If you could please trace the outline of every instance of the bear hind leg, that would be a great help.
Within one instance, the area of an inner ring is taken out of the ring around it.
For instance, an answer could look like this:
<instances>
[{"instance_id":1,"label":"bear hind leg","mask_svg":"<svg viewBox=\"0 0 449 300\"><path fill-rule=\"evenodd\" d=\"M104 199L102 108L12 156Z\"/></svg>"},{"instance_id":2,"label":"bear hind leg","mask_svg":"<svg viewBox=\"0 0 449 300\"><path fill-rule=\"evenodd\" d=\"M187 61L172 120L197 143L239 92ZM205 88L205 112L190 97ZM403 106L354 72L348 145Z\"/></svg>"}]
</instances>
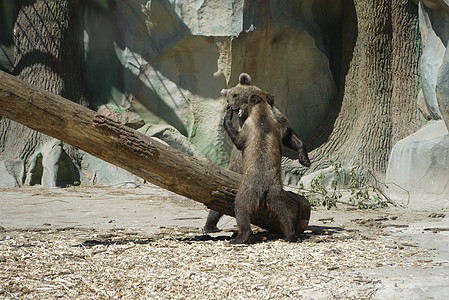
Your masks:
<instances>
[{"instance_id":1,"label":"bear hind leg","mask_svg":"<svg viewBox=\"0 0 449 300\"><path fill-rule=\"evenodd\" d=\"M239 244L247 242L250 238L252 234L251 226L250 222L250 218L252 211L249 206L250 206L250 202L245 200L241 201L238 197L236 197L235 206L235 215L239 232L236 238L229 243L234 244Z\"/></svg>"},{"instance_id":2,"label":"bear hind leg","mask_svg":"<svg viewBox=\"0 0 449 300\"><path fill-rule=\"evenodd\" d=\"M278 221L281 226L281 229L284 235L286 240L290 242L296 242L297 240L296 234L289 214L287 206L282 196L274 195L269 199L269 203L268 207L269 211ZM280 192L283 193L283 191Z\"/></svg>"},{"instance_id":3,"label":"bear hind leg","mask_svg":"<svg viewBox=\"0 0 449 300\"><path fill-rule=\"evenodd\" d=\"M205 233L210 233L219 232L221 231L217 226L219 220L222 216L223 214L219 212L212 210L210 210L208 215L206 223L203 229Z\"/></svg>"}]
</instances>

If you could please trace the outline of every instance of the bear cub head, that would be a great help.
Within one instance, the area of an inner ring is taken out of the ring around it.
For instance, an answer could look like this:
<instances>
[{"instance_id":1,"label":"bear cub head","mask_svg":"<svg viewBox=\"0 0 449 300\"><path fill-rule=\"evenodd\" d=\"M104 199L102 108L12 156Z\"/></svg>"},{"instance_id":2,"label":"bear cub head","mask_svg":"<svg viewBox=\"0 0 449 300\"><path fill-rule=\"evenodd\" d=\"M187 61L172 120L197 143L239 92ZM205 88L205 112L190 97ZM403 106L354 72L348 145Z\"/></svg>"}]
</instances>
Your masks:
<instances>
[{"instance_id":1,"label":"bear cub head","mask_svg":"<svg viewBox=\"0 0 449 300\"><path fill-rule=\"evenodd\" d=\"M222 96L226 97L227 102L231 109L238 112L238 116L241 118L246 119L248 115L248 109L247 111L248 101L249 97L255 92L261 91L261 89L256 86L251 85L251 78L249 74L245 73L241 73L239 77L239 83L235 87L228 89L222 89L221 92Z\"/></svg>"}]
</instances>

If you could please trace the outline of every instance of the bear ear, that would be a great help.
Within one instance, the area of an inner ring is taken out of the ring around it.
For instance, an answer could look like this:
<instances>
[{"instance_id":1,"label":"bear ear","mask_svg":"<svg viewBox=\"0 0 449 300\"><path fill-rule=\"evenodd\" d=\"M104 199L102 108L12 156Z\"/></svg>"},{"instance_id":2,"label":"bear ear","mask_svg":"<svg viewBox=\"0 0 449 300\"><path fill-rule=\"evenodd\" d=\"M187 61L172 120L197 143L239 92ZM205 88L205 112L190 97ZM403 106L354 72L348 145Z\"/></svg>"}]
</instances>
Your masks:
<instances>
[{"instance_id":1,"label":"bear ear","mask_svg":"<svg viewBox=\"0 0 449 300\"><path fill-rule=\"evenodd\" d=\"M221 91L221 95L225 97L227 96L230 90L231 89L222 89Z\"/></svg>"},{"instance_id":2,"label":"bear ear","mask_svg":"<svg viewBox=\"0 0 449 300\"><path fill-rule=\"evenodd\" d=\"M255 93L251 94L248 100L248 103L254 105L258 103L262 102L263 99L262 98L258 93Z\"/></svg>"},{"instance_id":3,"label":"bear ear","mask_svg":"<svg viewBox=\"0 0 449 300\"><path fill-rule=\"evenodd\" d=\"M274 103L274 95L269 93L267 93L266 96L267 101L270 105L271 106L273 107Z\"/></svg>"},{"instance_id":4,"label":"bear ear","mask_svg":"<svg viewBox=\"0 0 449 300\"><path fill-rule=\"evenodd\" d=\"M251 85L251 78L249 74L245 73L241 73L239 76L239 83L242 85Z\"/></svg>"}]
</instances>

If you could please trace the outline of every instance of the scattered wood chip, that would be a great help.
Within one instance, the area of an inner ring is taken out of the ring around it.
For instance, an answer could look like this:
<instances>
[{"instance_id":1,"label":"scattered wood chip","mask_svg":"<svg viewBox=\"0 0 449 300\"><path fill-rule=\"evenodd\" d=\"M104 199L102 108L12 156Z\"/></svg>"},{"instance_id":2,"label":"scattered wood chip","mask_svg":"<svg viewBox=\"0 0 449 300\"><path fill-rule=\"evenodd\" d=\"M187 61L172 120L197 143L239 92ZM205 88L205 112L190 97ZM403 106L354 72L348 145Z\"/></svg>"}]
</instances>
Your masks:
<instances>
[{"instance_id":1,"label":"scattered wood chip","mask_svg":"<svg viewBox=\"0 0 449 300\"><path fill-rule=\"evenodd\" d=\"M449 228L425 228L422 230L426 231L430 231L434 233L437 233L443 231L449 231Z\"/></svg>"},{"instance_id":2,"label":"scattered wood chip","mask_svg":"<svg viewBox=\"0 0 449 300\"><path fill-rule=\"evenodd\" d=\"M442 213L432 213L428 216L431 218L445 218L446 214Z\"/></svg>"},{"instance_id":3,"label":"scattered wood chip","mask_svg":"<svg viewBox=\"0 0 449 300\"><path fill-rule=\"evenodd\" d=\"M316 220L322 222L325 224L330 223L334 221L334 217L329 217L331 218L323 218Z\"/></svg>"},{"instance_id":4,"label":"scattered wood chip","mask_svg":"<svg viewBox=\"0 0 449 300\"><path fill-rule=\"evenodd\" d=\"M414 247L399 247L380 240L366 239L359 234L345 234L344 239L339 235L313 235L296 243L289 243L279 238L273 239L260 233L258 242L248 245L231 246L229 240L189 237L179 231L167 230L148 236L133 233L117 232L102 232L79 229L64 229L59 231L49 228L37 231L23 230L8 230L0 233L0 298L23 299L53 299L57 298L74 299L85 298L87 294L106 299L187 299L281 299L285 298L306 299L315 292L323 298L346 298L369 299L377 289L376 282L363 276L351 277L343 274L351 271L388 266L392 268L408 268L417 264L428 265L424 259L433 252ZM354 291L354 282L358 287Z\"/></svg>"}]
</instances>

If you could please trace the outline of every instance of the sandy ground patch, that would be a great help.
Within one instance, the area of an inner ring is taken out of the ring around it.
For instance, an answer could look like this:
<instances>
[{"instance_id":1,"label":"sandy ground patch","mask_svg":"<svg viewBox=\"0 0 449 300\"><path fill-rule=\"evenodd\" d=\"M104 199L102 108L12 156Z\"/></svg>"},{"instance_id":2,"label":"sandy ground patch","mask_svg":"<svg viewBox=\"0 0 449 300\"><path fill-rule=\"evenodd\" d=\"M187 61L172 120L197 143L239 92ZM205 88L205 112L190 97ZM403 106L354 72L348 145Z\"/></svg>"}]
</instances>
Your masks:
<instances>
[{"instance_id":1,"label":"sandy ground patch","mask_svg":"<svg viewBox=\"0 0 449 300\"><path fill-rule=\"evenodd\" d=\"M73 187L65 189L42 189L38 188L0 189L0 298L18 299L90 299L94 298L155 299L272 299L293 298L316 299L343 298L366 299L406 298L411 299L444 299L449 293L449 229L448 200L443 198L426 203L424 199L412 199L406 208L390 208L371 211L352 210L343 204L332 210L321 208L313 211L309 227L297 243L286 243L281 238L256 229L253 245L231 246L229 240L235 227L235 219L226 216L219 224L223 231L213 235L204 235L202 229L208 210L201 204L150 185L145 185L139 188L95 187Z\"/></svg>"}]
</instances>

